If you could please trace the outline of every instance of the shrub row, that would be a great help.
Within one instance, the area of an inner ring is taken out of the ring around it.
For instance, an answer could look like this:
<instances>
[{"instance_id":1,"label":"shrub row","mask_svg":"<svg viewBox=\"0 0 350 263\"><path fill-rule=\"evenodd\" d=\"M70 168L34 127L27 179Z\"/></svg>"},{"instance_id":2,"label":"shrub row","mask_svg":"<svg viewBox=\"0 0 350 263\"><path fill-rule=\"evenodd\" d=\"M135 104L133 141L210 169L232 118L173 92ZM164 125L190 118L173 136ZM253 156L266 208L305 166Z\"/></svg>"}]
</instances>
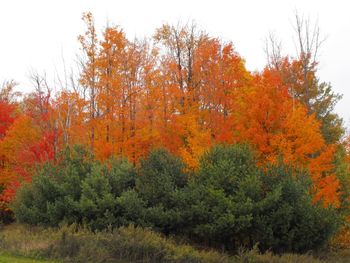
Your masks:
<instances>
[{"instance_id":1,"label":"shrub row","mask_svg":"<svg viewBox=\"0 0 350 263\"><path fill-rule=\"evenodd\" d=\"M198 171L190 173L180 159L163 150L155 150L135 168L125 160L110 160L105 163L99 163L86 149L76 146L65 150L57 164L49 163L40 168L30 184L25 184L18 192L12 207L18 221L35 225L56 226L60 224L71 224L75 223L88 226L92 231L131 225L150 227L167 235L172 234L180 235L200 244L226 250L235 251L242 246L251 248L257 243L261 251L270 250L277 252L303 252L322 247L337 229L339 220L333 207L325 208L318 203L314 204L309 194L311 184L305 171L300 171L281 163L267 167L259 167L250 148L245 145L233 145L229 146L216 146L204 155L201 159Z\"/></svg>"}]
</instances>

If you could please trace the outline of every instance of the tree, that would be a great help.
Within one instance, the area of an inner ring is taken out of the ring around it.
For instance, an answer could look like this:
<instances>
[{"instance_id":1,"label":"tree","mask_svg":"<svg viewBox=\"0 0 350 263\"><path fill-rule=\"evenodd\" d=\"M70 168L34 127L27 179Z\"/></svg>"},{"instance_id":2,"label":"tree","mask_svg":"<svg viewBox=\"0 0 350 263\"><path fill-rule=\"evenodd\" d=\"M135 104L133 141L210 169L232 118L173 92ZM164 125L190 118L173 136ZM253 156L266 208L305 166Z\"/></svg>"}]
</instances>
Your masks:
<instances>
[{"instance_id":1,"label":"tree","mask_svg":"<svg viewBox=\"0 0 350 263\"><path fill-rule=\"evenodd\" d=\"M339 182L333 173L332 155L334 147L325 143L320 130L319 123L313 115L308 115L304 106L300 103L294 102L289 94L287 86L285 86L278 72L265 69L262 75L256 75L253 86L242 94L242 102L238 111L236 129L238 132L236 136L237 140L243 142L247 142L255 146L259 154L259 161L264 164L269 163L275 163L281 158L286 163L295 165L302 168L308 169L315 185L315 202L324 197L324 205L330 205L339 206Z\"/></svg>"},{"instance_id":2,"label":"tree","mask_svg":"<svg viewBox=\"0 0 350 263\"><path fill-rule=\"evenodd\" d=\"M207 245L233 250L240 246L253 247L256 243L263 252L268 249L280 253L290 251L302 252L315 248L322 247L332 235L337 228L339 221L333 208L325 208L319 203L314 204L309 193L312 184L308 175L304 172L282 163L261 167L257 167L254 155L249 147L245 145L232 145L230 146L217 146L210 150L202 157L198 173L189 184L185 208L187 217L187 233L196 240Z\"/></svg>"},{"instance_id":3,"label":"tree","mask_svg":"<svg viewBox=\"0 0 350 263\"><path fill-rule=\"evenodd\" d=\"M69 147L63 150L60 154L59 163L47 162L40 167L35 174L32 181L24 184L19 190L12 204L12 208L16 215L18 221L36 225L56 226L60 223L66 223L70 224L74 223L85 224L93 229L105 229L110 226L115 227L126 223L130 218L128 214L124 215L126 194L123 193L132 189L135 184L135 173L133 167L125 160L109 160L107 164L102 164L94 159L90 152L83 147L75 145L74 147Z\"/></svg>"},{"instance_id":4,"label":"tree","mask_svg":"<svg viewBox=\"0 0 350 263\"><path fill-rule=\"evenodd\" d=\"M81 84L85 87L84 94L84 100L87 100L87 110L88 114L87 121L89 142L92 149L94 149L95 137L95 119L98 112L98 106L96 102L97 90L97 86L98 78L96 66L96 61L99 52L98 47L98 41L95 27L94 23L94 19L91 13L89 12L83 14L82 20L86 23L87 30L84 35L80 35L78 38L85 56L86 57L82 58L86 60L81 62L82 70L82 75L80 80ZM86 98L85 90L88 93Z\"/></svg>"},{"instance_id":5,"label":"tree","mask_svg":"<svg viewBox=\"0 0 350 263\"><path fill-rule=\"evenodd\" d=\"M260 247L263 251L271 248L278 253L283 253L287 251L293 251L301 253L314 249L321 248L326 245L329 240L337 230L341 221L335 209L333 208L325 208L321 202L315 203L309 193L313 186L308 174L304 171L296 169L288 165L278 163L274 165L270 165L262 171L261 178L264 191L262 199L256 205L250 232L252 236L253 243L258 242Z\"/></svg>"},{"instance_id":6,"label":"tree","mask_svg":"<svg viewBox=\"0 0 350 263\"><path fill-rule=\"evenodd\" d=\"M199 109L201 118L199 122L203 129L210 131L210 138L212 143L234 143L234 121L237 113L235 109L239 103L239 96L243 91L249 85L251 77L249 73L245 68L243 59L235 51L232 43L224 44L216 38L204 39L195 54L195 58L194 69L197 74L198 81Z\"/></svg>"},{"instance_id":7,"label":"tree","mask_svg":"<svg viewBox=\"0 0 350 263\"><path fill-rule=\"evenodd\" d=\"M33 164L36 160L31 150L31 145L40 139L40 135L38 130L33 124L31 119L26 116L22 116L17 118L7 133L5 138L0 143L0 151L2 154L2 161L3 163L1 171L1 184L4 185L6 190L3 193L3 198L8 201L13 197L15 188L17 188L20 182L23 178L29 181L29 175L32 168L33 170Z\"/></svg>"},{"instance_id":8,"label":"tree","mask_svg":"<svg viewBox=\"0 0 350 263\"><path fill-rule=\"evenodd\" d=\"M16 100L20 95L20 93L13 90L17 84L13 81L9 81L4 83L0 90L0 140L4 138L8 129L14 121L16 117L16 111L17 105Z\"/></svg>"},{"instance_id":9,"label":"tree","mask_svg":"<svg viewBox=\"0 0 350 263\"><path fill-rule=\"evenodd\" d=\"M3 101L0 101L0 140L4 138L8 129L14 121L15 119L15 112L16 106L12 104L9 104Z\"/></svg>"},{"instance_id":10,"label":"tree","mask_svg":"<svg viewBox=\"0 0 350 263\"><path fill-rule=\"evenodd\" d=\"M56 121L50 99L50 92L45 93L41 88L46 87L45 78L42 78L38 75L33 75L37 85L36 91L26 96L21 103L22 112L19 111L18 116L8 128L4 138L0 140L1 158L2 162L1 173L1 184L5 186L3 197L6 201L11 200L22 181L30 181L31 177L35 170L35 166L48 160L55 160L58 149L58 143L59 131L57 130Z\"/></svg>"},{"instance_id":11,"label":"tree","mask_svg":"<svg viewBox=\"0 0 350 263\"><path fill-rule=\"evenodd\" d=\"M313 24L311 21L296 13L295 18L296 45L297 53L295 58L284 57L281 53L281 44L274 35L270 35L267 41L266 47L266 51L270 69L280 73L285 85L289 87L289 91L293 99L297 100L303 103L306 107L309 115L315 114L316 118L321 122L321 128L322 134L327 144L338 143L344 133L343 122L341 118L334 112L334 107L342 96L333 91L330 83L322 82L317 75L317 68L319 63L318 58L319 51L325 39L321 35L320 29L317 22Z\"/></svg>"},{"instance_id":12,"label":"tree","mask_svg":"<svg viewBox=\"0 0 350 263\"><path fill-rule=\"evenodd\" d=\"M187 183L187 175L184 171L185 166L181 159L172 155L167 151L163 149L152 151L146 159L141 160L138 172L138 176L136 182L136 190L140 197L147 205L147 209L146 214L149 222L157 228L167 234L175 231L179 231L179 227L184 223L180 204L179 203L181 196L181 192Z\"/></svg>"},{"instance_id":13,"label":"tree","mask_svg":"<svg viewBox=\"0 0 350 263\"><path fill-rule=\"evenodd\" d=\"M0 222L4 223L8 223L13 221L13 214L8 207L8 195L6 192L8 185L12 182L13 178L12 174L9 168L8 158L7 153L1 150L1 146L13 124L18 117L19 117L18 106L16 102L17 98L21 95L17 92L14 92L13 90L16 84L14 81L10 81L4 83L0 90L0 155Z\"/></svg>"},{"instance_id":14,"label":"tree","mask_svg":"<svg viewBox=\"0 0 350 263\"><path fill-rule=\"evenodd\" d=\"M0 101L2 101L8 103L16 103L18 98L22 95L21 92L15 91L14 92L15 87L19 84L14 81L15 80L12 80L8 81L4 81L0 90Z\"/></svg>"},{"instance_id":15,"label":"tree","mask_svg":"<svg viewBox=\"0 0 350 263\"><path fill-rule=\"evenodd\" d=\"M176 89L178 89L177 99L178 109L182 114L186 111L185 106L186 100L190 107L191 101L196 101L196 90L198 83L194 82L196 73L193 70L193 66L195 59L195 53L197 48L201 45L202 41L206 38L206 34L204 32L198 31L196 26L193 22L191 25L184 25L178 24L177 27L165 24L157 30L154 36L156 43L160 43L166 50L167 52L163 60L165 68L170 69L167 74L171 74L171 84L176 85Z\"/></svg>"}]
</instances>

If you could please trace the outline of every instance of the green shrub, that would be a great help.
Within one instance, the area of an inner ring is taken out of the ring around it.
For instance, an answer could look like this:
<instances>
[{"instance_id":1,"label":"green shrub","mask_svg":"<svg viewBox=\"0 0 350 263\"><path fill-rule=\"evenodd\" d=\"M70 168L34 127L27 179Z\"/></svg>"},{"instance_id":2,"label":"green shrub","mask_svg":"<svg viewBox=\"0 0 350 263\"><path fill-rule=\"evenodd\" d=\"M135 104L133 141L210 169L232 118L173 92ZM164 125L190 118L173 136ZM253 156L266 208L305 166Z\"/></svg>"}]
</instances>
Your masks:
<instances>
[{"instance_id":1,"label":"green shrub","mask_svg":"<svg viewBox=\"0 0 350 263\"><path fill-rule=\"evenodd\" d=\"M253 213L254 203L259 200L261 193L261 182L253 155L248 147L243 145L235 146L217 146L205 154L200 161L199 171L194 177L189 186L187 193L188 204L187 209L188 222L190 222L189 231L190 236L194 236L198 240L207 245L221 247L228 249L234 249L242 245L251 225Z\"/></svg>"},{"instance_id":2,"label":"green shrub","mask_svg":"<svg viewBox=\"0 0 350 263\"><path fill-rule=\"evenodd\" d=\"M252 223L251 235L254 242L258 242L262 250L272 249L276 252L284 252L288 251L301 252L305 252L309 250L317 249L325 245L335 232L339 224L339 219L334 208L325 208L319 203L313 203L312 198L309 193L311 185L310 178L305 172L296 170L291 167L282 164L279 164L268 167L266 171L261 171L261 179L263 183L264 194L262 199L256 206Z\"/></svg>"},{"instance_id":3,"label":"green shrub","mask_svg":"<svg viewBox=\"0 0 350 263\"><path fill-rule=\"evenodd\" d=\"M164 149L152 151L146 159L141 160L138 171L138 175L136 183L136 190L147 206L146 213L147 221L162 232L167 234L178 231L181 227L183 223L182 206L183 190L187 183L187 176L185 172L185 166L181 159L172 155Z\"/></svg>"},{"instance_id":4,"label":"green shrub","mask_svg":"<svg viewBox=\"0 0 350 263\"><path fill-rule=\"evenodd\" d=\"M133 190L129 190L123 192L121 196L117 198L117 206L119 207L121 216L119 218L120 221L118 225L125 226L133 224L140 226L152 226L152 223L148 221L147 214L146 205L145 201L140 198L137 192Z\"/></svg>"},{"instance_id":5,"label":"green shrub","mask_svg":"<svg viewBox=\"0 0 350 263\"><path fill-rule=\"evenodd\" d=\"M246 145L235 145L233 146L217 146L203 156L198 173L190 184L187 196L187 210L189 234L204 244L234 250L241 246L252 248L255 244L259 244L259 248L263 251L270 250L277 252L287 252L292 251L303 252L321 247L327 242L338 227L338 216L333 208L324 208L319 204L313 204L309 193L310 187L309 177L305 172L294 169L283 164L279 164L261 168L257 167L251 150Z\"/></svg>"},{"instance_id":6,"label":"green shrub","mask_svg":"<svg viewBox=\"0 0 350 263\"><path fill-rule=\"evenodd\" d=\"M172 155L164 149L157 149L159 150L152 151L147 158L140 161L140 165L138 171L139 176L138 176L136 184L137 190L140 194L140 196L146 200L150 206L157 205L161 203L168 207L174 205L173 194L176 190L184 187L187 182L187 176L184 172L185 166L181 159Z\"/></svg>"},{"instance_id":7,"label":"green shrub","mask_svg":"<svg viewBox=\"0 0 350 263\"><path fill-rule=\"evenodd\" d=\"M35 225L39 225L56 226L61 223L82 223L94 229L102 229L112 226L116 226L123 223L121 211L124 207L120 207L118 199L123 192L134 188L135 182L135 173L133 168L126 160L111 160L104 164L94 160L90 153L82 147L76 146L64 151L58 164L48 163L41 167L33 178L31 183L24 184L18 191L12 207L18 221Z\"/></svg>"},{"instance_id":8,"label":"green shrub","mask_svg":"<svg viewBox=\"0 0 350 263\"><path fill-rule=\"evenodd\" d=\"M340 205L339 212L346 218L350 213L350 200L349 195L350 197L350 167L349 162L347 158L347 153L346 149L344 145L338 145L334 156L334 167L335 167L334 171L338 179L339 179L341 191L340 194Z\"/></svg>"}]
</instances>

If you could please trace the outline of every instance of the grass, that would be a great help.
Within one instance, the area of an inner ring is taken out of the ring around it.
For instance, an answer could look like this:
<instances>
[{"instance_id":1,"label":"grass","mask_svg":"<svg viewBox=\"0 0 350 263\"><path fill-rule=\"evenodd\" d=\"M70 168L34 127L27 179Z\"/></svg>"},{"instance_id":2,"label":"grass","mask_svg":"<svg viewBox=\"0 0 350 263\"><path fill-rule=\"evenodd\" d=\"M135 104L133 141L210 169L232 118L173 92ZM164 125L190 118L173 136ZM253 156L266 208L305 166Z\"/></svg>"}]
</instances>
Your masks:
<instances>
[{"instance_id":1,"label":"grass","mask_svg":"<svg viewBox=\"0 0 350 263\"><path fill-rule=\"evenodd\" d=\"M33 259L25 257L19 256L15 256L7 254L0 254L0 263L33 263L37 262L44 263L53 263L58 261L43 260L39 259Z\"/></svg>"},{"instance_id":2,"label":"grass","mask_svg":"<svg viewBox=\"0 0 350 263\"><path fill-rule=\"evenodd\" d=\"M0 252L0 263L4 262L8 263L15 262L21 263L42 262L58 262L49 260L59 260L59 262L102 262L127 263L135 262L150 263L261 263L339 263L350 262L350 249L324 251L316 257L310 254L299 255L293 254L274 255L270 253L261 254L256 250L242 251L237 255L230 255L207 249L199 249L186 244L177 242L158 233L145 229L131 226L105 232L93 233L88 230L72 226L53 229L13 224L0 229Z\"/></svg>"}]
</instances>

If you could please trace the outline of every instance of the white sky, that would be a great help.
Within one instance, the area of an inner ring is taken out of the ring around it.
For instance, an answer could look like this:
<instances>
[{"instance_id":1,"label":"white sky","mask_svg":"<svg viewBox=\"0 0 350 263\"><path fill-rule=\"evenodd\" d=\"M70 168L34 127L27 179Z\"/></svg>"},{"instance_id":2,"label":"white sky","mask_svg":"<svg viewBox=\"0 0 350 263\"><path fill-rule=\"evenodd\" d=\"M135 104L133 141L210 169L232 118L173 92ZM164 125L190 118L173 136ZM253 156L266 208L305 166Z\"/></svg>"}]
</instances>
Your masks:
<instances>
[{"instance_id":1,"label":"white sky","mask_svg":"<svg viewBox=\"0 0 350 263\"><path fill-rule=\"evenodd\" d=\"M245 58L247 68L252 71L262 69L266 61L263 49L264 39L270 31L274 31L282 40L285 53L294 54L295 50L293 39L293 21L295 10L310 17L313 22L318 18L321 31L328 38L321 50L319 75L322 81L331 82L334 90L345 95L335 110L350 124L350 18L350 2L338 0L329 1L323 0L284 0L228 1L222 0L203 1L178 0L174 1L158 0L139 1L135 0L55 0L16 0L0 1L0 81L13 79L20 83L19 88L23 91L29 91L31 87L28 78L29 73L32 69L52 75L56 69L62 70L62 56L68 66L72 65L79 48L77 36L84 32L84 25L81 19L82 12L90 11L94 14L97 27L101 32L107 20L122 27L129 38L151 36L156 28L165 22L176 23L180 20L185 22L193 20L213 36L232 41L237 51Z\"/></svg>"}]
</instances>

